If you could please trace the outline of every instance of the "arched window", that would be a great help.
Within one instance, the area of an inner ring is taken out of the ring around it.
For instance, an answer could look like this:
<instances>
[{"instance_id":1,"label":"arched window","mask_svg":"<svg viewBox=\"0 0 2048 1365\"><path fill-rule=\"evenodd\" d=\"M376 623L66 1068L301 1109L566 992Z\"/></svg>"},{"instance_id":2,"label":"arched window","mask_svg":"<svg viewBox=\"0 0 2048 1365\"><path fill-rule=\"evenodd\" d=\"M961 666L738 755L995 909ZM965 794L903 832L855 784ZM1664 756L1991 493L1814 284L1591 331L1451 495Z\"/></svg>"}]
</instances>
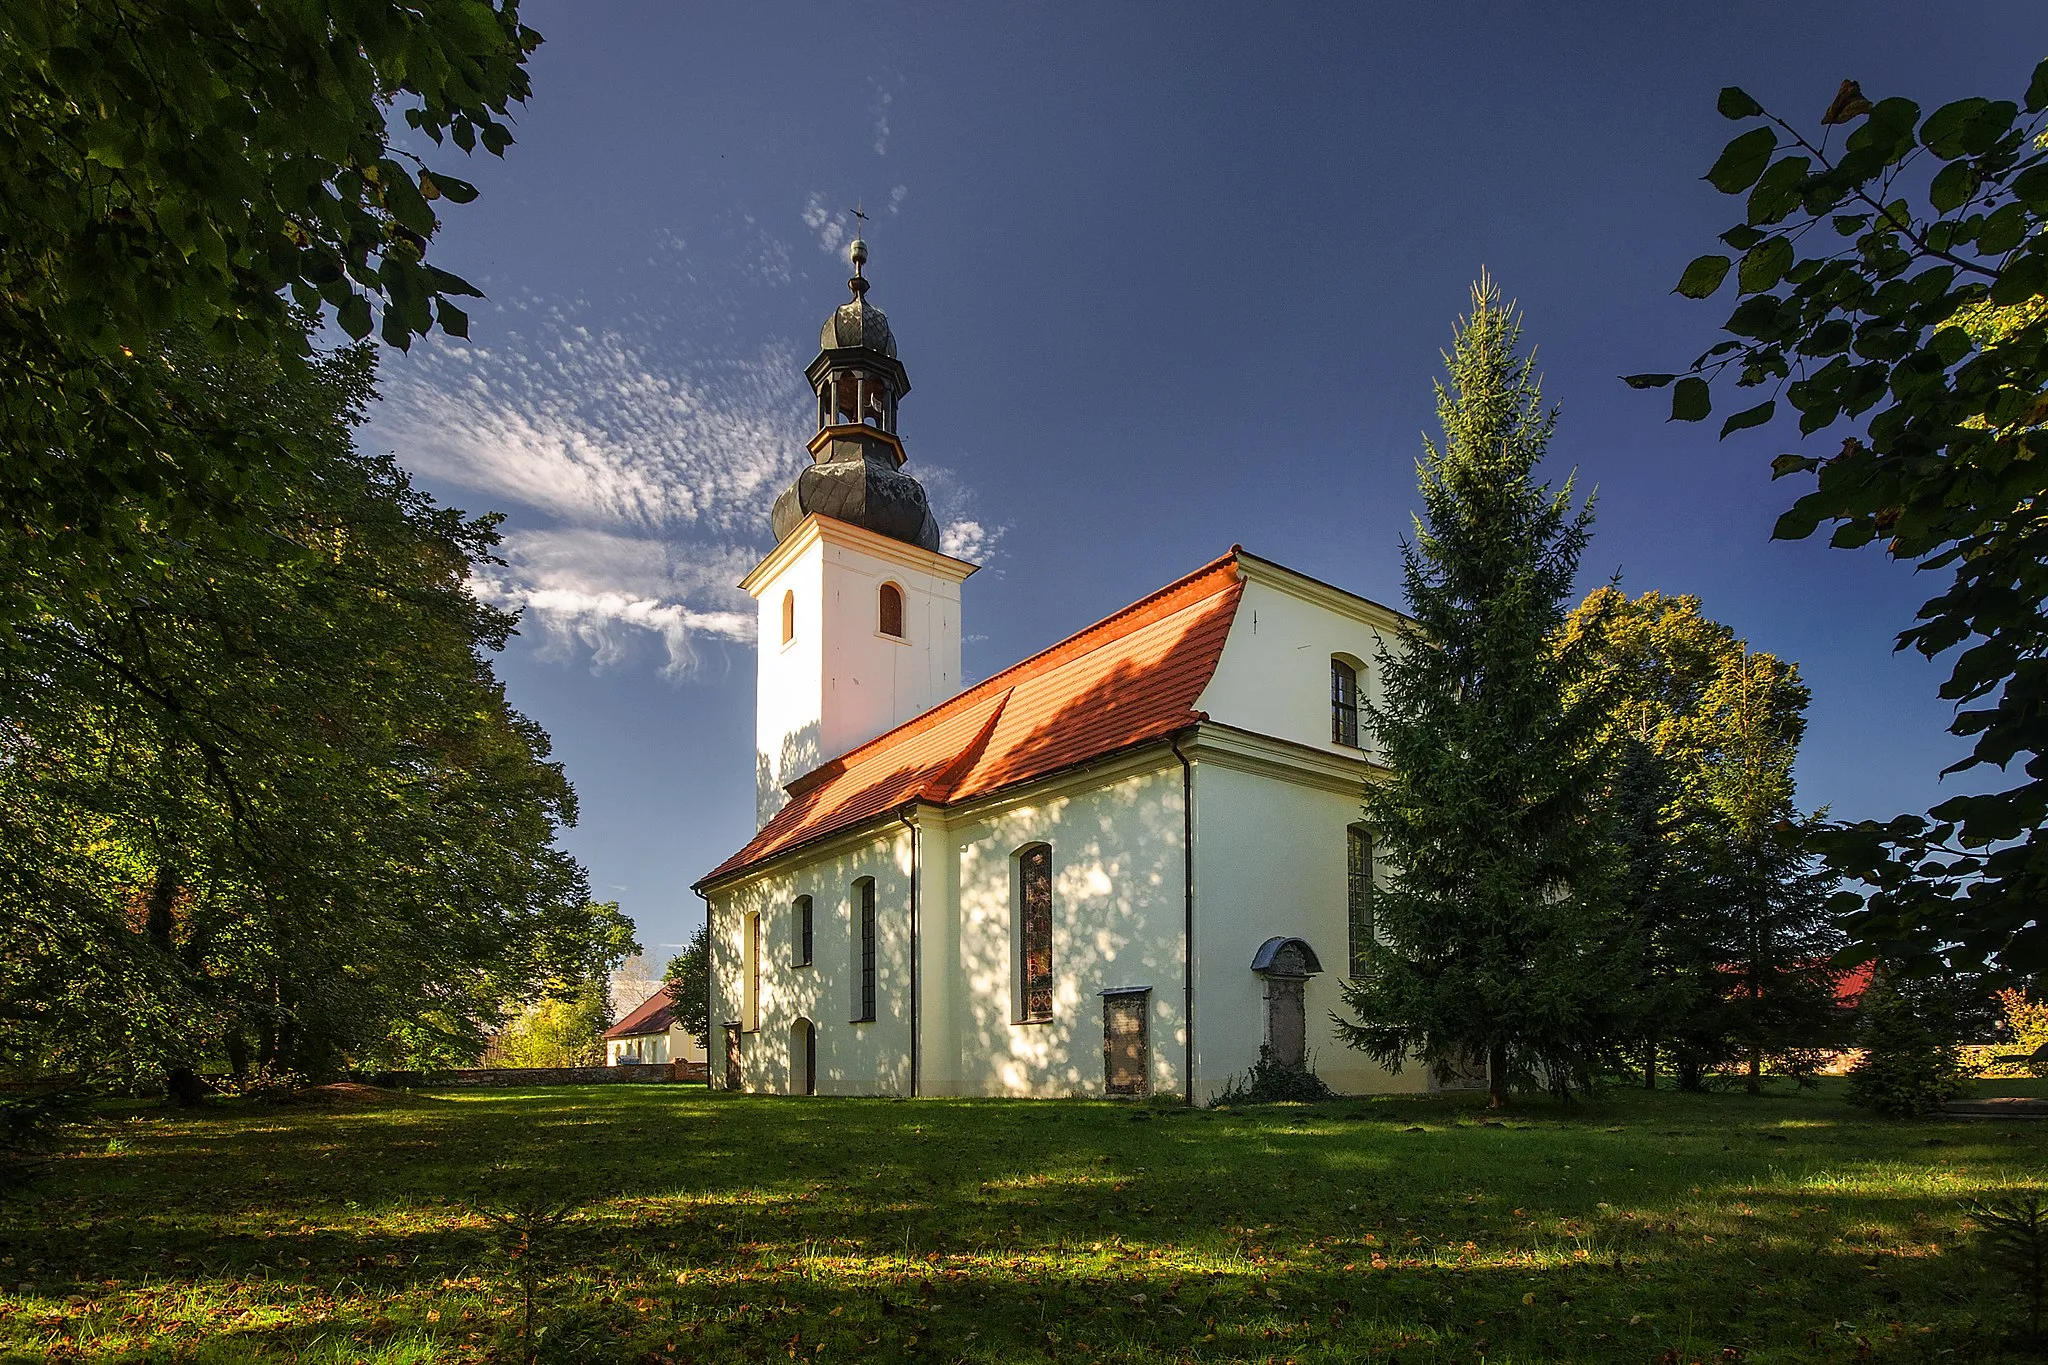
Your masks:
<instances>
[{"instance_id":1,"label":"arched window","mask_svg":"<svg viewBox=\"0 0 2048 1365\"><path fill-rule=\"evenodd\" d=\"M1357 672L1353 665L1340 658L1333 657L1330 661L1331 726L1333 743L1353 747L1359 746L1359 696Z\"/></svg>"},{"instance_id":2,"label":"arched window","mask_svg":"<svg viewBox=\"0 0 2048 1365\"><path fill-rule=\"evenodd\" d=\"M1016 910L1020 972L1020 1019L1024 1022L1047 1022L1053 1018L1053 1003L1051 850L1047 844L1030 845L1018 853L1018 903Z\"/></svg>"},{"instance_id":3,"label":"arched window","mask_svg":"<svg viewBox=\"0 0 2048 1365\"><path fill-rule=\"evenodd\" d=\"M879 629L882 634L897 638L904 637L904 604L901 590L894 584L884 583L878 591L878 611Z\"/></svg>"},{"instance_id":4,"label":"arched window","mask_svg":"<svg viewBox=\"0 0 2048 1365\"><path fill-rule=\"evenodd\" d=\"M792 946L792 966L807 967L813 964L813 903L810 895L800 895L793 901Z\"/></svg>"},{"instance_id":5,"label":"arched window","mask_svg":"<svg viewBox=\"0 0 2048 1365\"><path fill-rule=\"evenodd\" d=\"M1362 825L1353 825L1347 829L1347 911L1350 976L1357 978L1364 975L1369 947L1374 935L1372 894L1373 852L1371 837Z\"/></svg>"},{"instance_id":6,"label":"arched window","mask_svg":"<svg viewBox=\"0 0 2048 1365\"><path fill-rule=\"evenodd\" d=\"M854 884L854 924L855 1014L853 1022L870 1022L876 1019L877 992L876 981L877 936L875 883L873 878L862 878Z\"/></svg>"},{"instance_id":7,"label":"arched window","mask_svg":"<svg viewBox=\"0 0 2048 1365\"><path fill-rule=\"evenodd\" d=\"M795 618L795 603L793 591L786 591L781 604L781 639L784 644L790 643L794 638Z\"/></svg>"}]
</instances>

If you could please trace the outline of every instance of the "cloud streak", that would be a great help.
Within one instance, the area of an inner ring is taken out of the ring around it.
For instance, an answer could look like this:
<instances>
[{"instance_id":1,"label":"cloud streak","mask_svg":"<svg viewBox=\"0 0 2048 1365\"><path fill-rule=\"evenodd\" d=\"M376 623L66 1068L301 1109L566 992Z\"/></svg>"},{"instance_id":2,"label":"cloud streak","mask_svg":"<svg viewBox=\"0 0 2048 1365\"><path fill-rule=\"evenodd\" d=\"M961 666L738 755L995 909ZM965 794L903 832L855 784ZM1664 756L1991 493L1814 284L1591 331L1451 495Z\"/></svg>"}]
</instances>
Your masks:
<instances>
[{"instance_id":1,"label":"cloud streak","mask_svg":"<svg viewBox=\"0 0 2048 1365\"><path fill-rule=\"evenodd\" d=\"M368 434L432 482L508 514L501 559L473 580L478 596L523 613L522 628L549 660L586 660L595 670L654 663L665 676L683 678L702 666L708 649L752 642L756 607L735 585L771 545L767 514L775 496L807 462L813 402L801 368L810 355L787 341L718 353L675 339L665 321L629 313L601 326L588 306L524 301L499 309L484 346L433 338L386 366ZM971 490L949 470L925 464L918 471L931 493L950 552L978 559L992 552L1001 533L975 514ZM762 233L748 249L755 260L787 262L787 250ZM845 224L806 208L803 221L824 241Z\"/></svg>"}]
</instances>

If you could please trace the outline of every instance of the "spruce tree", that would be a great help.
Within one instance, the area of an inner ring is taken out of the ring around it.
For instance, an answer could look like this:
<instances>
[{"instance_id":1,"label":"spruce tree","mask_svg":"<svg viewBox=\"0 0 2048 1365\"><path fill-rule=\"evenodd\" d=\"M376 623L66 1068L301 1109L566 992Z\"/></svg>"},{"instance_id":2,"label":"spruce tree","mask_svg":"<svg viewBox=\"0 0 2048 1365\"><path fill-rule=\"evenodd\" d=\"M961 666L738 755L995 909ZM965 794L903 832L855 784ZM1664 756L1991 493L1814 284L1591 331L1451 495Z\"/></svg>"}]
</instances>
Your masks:
<instances>
[{"instance_id":1,"label":"spruce tree","mask_svg":"<svg viewBox=\"0 0 2048 1365\"><path fill-rule=\"evenodd\" d=\"M1584 642L1558 642L1592 517L1591 501L1576 508L1571 479L1555 490L1534 477L1556 422L1520 343L1520 317L1482 274L1436 390L1443 442L1426 441L1419 469L1423 514L1403 551L1406 596L1414 622L1395 648L1380 651L1381 699L1366 708L1392 779L1368 789L1364 819L1392 868L1375 908L1380 936L1344 993L1352 1018L1337 1021L1346 1040L1392 1070L1418 1059L1445 1080L1476 1059L1487 1062L1493 1105L1505 1105L1511 1086L1537 1083L1563 1095L1588 1083L1608 1060L1630 971L1609 903L1611 857L1593 802L1607 781L1600 695L1577 686L1591 664Z\"/></svg>"}]
</instances>

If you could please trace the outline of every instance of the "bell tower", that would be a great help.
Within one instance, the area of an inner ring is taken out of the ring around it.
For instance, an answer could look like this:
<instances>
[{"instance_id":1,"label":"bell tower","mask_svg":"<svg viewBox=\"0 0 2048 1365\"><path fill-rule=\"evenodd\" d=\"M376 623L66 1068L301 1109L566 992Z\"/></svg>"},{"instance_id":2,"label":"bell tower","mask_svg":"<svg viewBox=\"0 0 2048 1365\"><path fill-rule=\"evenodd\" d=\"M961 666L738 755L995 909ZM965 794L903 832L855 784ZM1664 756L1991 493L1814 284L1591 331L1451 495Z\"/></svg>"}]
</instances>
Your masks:
<instances>
[{"instance_id":1,"label":"bell tower","mask_svg":"<svg viewBox=\"0 0 2048 1365\"><path fill-rule=\"evenodd\" d=\"M960 583L978 567L940 552L938 527L921 484L902 470L907 458L897 430L898 405L911 388L885 314L867 302L867 245L857 238L850 246L852 300L836 308L822 327L820 353L805 371L816 397L817 430L807 445L812 462L773 503L771 521L778 544L741 584L757 601L757 827L786 803L785 786L792 780L952 696L960 687Z\"/></svg>"}]
</instances>

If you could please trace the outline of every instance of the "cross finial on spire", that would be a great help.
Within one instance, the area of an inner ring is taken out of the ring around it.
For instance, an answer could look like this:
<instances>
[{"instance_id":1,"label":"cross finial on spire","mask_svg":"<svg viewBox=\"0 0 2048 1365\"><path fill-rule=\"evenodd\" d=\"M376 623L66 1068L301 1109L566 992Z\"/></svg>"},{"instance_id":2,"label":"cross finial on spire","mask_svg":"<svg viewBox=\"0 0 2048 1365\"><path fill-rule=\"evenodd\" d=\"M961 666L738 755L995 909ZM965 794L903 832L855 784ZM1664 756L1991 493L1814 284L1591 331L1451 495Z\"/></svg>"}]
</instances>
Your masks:
<instances>
[{"instance_id":1,"label":"cross finial on spire","mask_svg":"<svg viewBox=\"0 0 2048 1365\"><path fill-rule=\"evenodd\" d=\"M849 247L849 257L854 269L853 278L848 281L849 287L857 298L861 297L869 286L863 275L863 267L868 258L866 242L858 235L859 228ZM850 211L859 224L864 224L870 217L863 212L862 201L857 201L856 207Z\"/></svg>"}]
</instances>

